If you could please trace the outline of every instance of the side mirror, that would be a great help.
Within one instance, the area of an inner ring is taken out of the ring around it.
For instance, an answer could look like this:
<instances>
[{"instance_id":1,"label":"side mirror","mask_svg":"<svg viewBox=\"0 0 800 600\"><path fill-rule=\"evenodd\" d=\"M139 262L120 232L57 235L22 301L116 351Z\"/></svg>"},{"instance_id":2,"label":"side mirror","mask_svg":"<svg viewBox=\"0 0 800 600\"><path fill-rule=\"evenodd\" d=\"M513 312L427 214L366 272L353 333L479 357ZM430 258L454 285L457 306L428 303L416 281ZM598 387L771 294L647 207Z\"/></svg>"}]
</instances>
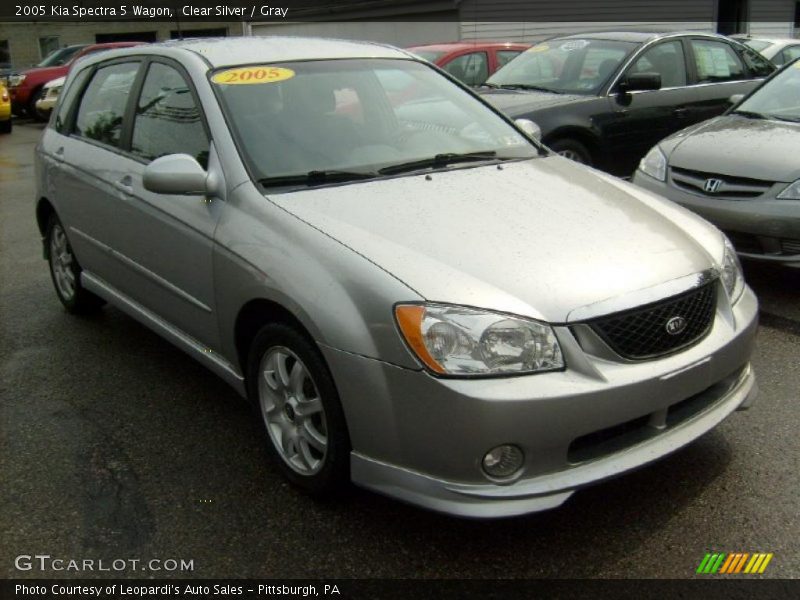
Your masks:
<instances>
[{"instance_id":1,"label":"side mirror","mask_svg":"<svg viewBox=\"0 0 800 600\"><path fill-rule=\"evenodd\" d=\"M156 159L147 165L143 174L143 184L146 189L152 192L162 194L191 195L204 195L213 193L212 187L209 183L209 175L195 159L187 154L171 154Z\"/></svg>"},{"instance_id":2,"label":"side mirror","mask_svg":"<svg viewBox=\"0 0 800 600\"><path fill-rule=\"evenodd\" d=\"M658 73L642 72L644 73L633 73L626 76L619 84L618 88L621 93L636 91L657 90L661 88L662 84L661 79L661 75Z\"/></svg>"},{"instance_id":3,"label":"side mirror","mask_svg":"<svg viewBox=\"0 0 800 600\"><path fill-rule=\"evenodd\" d=\"M728 101L731 105L735 105L737 104L744 98L745 94L735 94L731 95L728 99Z\"/></svg>"},{"instance_id":4,"label":"side mirror","mask_svg":"<svg viewBox=\"0 0 800 600\"><path fill-rule=\"evenodd\" d=\"M528 119L521 118L514 121L515 125L529 137L540 142L542 137L542 132L539 126L534 122Z\"/></svg>"}]
</instances>

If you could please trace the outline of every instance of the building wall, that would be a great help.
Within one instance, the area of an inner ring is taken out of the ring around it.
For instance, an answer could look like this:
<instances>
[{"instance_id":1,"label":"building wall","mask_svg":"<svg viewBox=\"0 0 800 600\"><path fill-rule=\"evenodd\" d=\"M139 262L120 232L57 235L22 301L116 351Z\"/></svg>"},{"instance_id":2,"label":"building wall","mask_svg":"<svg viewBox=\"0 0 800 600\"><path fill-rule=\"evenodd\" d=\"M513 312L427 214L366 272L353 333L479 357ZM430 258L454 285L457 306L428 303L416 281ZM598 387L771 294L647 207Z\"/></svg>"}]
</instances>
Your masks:
<instances>
[{"instance_id":1,"label":"building wall","mask_svg":"<svg viewBox=\"0 0 800 600\"><path fill-rule=\"evenodd\" d=\"M95 34L122 34L136 32L155 32L157 41L170 39L172 31L177 29L176 22L95 22L85 23L31 22L29 23L0 23L0 41L7 39L11 63L16 68L24 68L37 63L43 58L40 54L39 39L48 36L58 36L59 47L81 43L95 43ZM238 22L194 22L181 24L181 28L195 30L200 29L223 28L227 29L227 35L242 35L242 25Z\"/></svg>"},{"instance_id":2,"label":"building wall","mask_svg":"<svg viewBox=\"0 0 800 600\"><path fill-rule=\"evenodd\" d=\"M781 37L793 37L795 33L794 22L796 0L759 0L751 3L749 13L750 26L748 33L755 35Z\"/></svg>"},{"instance_id":3,"label":"building wall","mask_svg":"<svg viewBox=\"0 0 800 600\"><path fill-rule=\"evenodd\" d=\"M368 21L297 23L253 23L252 28L253 35L286 35L319 36L344 39L373 41L403 47L434 42L457 41L460 36L460 24L454 19L438 21L382 21L378 22Z\"/></svg>"}]
</instances>

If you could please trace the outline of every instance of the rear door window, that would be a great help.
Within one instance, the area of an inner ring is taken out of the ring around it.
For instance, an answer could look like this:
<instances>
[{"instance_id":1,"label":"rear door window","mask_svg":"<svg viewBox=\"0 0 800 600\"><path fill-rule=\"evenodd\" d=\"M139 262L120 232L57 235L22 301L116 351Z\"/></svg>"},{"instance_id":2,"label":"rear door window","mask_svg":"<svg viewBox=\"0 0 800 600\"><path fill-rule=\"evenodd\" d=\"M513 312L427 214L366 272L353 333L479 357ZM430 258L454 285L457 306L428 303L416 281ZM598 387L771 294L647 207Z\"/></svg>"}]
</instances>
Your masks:
<instances>
[{"instance_id":1,"label":"rear door window","mask_svg":"<svg viewBox=\"0 0 800 600\"><path fill-rule=\"evenodd\" d=\"M722 41L702 39L692 39L691 43L694 56L698 83L705 83L741 80L747 78L742 61L730 45Z\"/></svg>"},{"instance_id":2,"label":"rear door window","mask_svg":"<svg viewBox=\"0 0 800 600\"><path fill-rule=\"evenodd\" d=\"M82 98L76 120L74 132L78 136L117 148L121 147L121 140L125 110L140 62L126 62L114 64L97 69Z\"/></svg>"}]
</instances>

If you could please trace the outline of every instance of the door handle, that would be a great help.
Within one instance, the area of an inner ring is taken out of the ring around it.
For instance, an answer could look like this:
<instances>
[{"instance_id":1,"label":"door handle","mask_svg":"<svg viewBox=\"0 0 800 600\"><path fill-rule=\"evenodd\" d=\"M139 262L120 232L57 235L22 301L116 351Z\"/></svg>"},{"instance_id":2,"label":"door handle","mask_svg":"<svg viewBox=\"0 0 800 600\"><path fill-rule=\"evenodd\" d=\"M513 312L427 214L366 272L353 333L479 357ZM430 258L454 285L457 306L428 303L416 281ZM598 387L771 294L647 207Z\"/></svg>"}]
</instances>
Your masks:
<instances>
[{"instance_id":1,"label":"door handle","mask_svg":"<svg viewBox=\"0 0 800 600\"><path fill-rule=\"evenodd\" d=\"M55 158L60 161L64 161L64 148L63 146L56 149L55 154Z\"/></svg>"},{"instance_id":2,"label":"door handle","mask_svg":"<svg viewBox=\"0 0 800 600\"><path fill-rule=\"evenodd\" d=\"M125 176L116 182L115 181L115 186L123 191L127 193L133 193L132 182L132 177L129 175L125 175Z\"/></svg>"}]
</instances>

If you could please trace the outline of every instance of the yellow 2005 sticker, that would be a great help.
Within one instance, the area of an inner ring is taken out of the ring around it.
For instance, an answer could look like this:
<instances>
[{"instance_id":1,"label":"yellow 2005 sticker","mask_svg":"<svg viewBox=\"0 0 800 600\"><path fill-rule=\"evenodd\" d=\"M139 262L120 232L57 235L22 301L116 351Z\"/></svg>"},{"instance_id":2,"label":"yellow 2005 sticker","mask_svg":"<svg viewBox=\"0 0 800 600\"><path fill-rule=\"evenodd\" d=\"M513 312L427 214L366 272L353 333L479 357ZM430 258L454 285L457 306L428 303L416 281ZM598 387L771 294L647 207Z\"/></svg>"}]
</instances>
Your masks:
<instances>
[{"instance_id":1,"label":"yellow 2005 sticker","mask_svg":"<svg viewBox=\"0 0 800 600\"><path fill-rule=\"evenodd\" d=\"M531 53L541 52L545 51L549 49L549 45L547 44L540 44L532 47L527 50L526 52Z\"/></svg>"},{"instance_id":2,"label":"yellow 2005 sticker","mask_svg":"<svg viewBox=\"0 0 800 600\"><path fill-rule=\"evenodd\" d=\"M228 85L244 85L273 83L289 79L295 76L295 72L290 69L265 65L261 66L252 66L229 69L214 74L211 79L213 83Z\"/></svg>"}]
</instances>

